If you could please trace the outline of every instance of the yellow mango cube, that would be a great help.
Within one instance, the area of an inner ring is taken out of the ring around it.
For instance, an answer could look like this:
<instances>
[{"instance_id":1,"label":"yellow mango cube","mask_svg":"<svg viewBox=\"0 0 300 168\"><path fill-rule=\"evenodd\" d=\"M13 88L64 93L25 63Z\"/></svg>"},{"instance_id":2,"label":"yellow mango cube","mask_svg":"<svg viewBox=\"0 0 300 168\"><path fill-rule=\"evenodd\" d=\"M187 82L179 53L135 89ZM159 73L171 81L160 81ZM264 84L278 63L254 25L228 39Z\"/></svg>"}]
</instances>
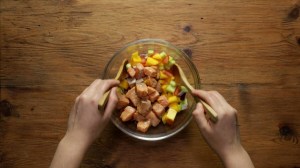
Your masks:
<instances>
[{"instance_id":1,"label":"yellow mango cube","mask_svg":"<svg viewBox=\"0 0 300 168\"><path fill-rule=\"evenodd\" d=\"M162 117L162 121L164 125L165 124L167 123L167 113L164 113Z\"/></svg>"},{"instance_id":2,"label":"yellow mango cube","mask_svg":"<svg viewBox=\"0 0 300 168\"><path fill-rule=\"evenodd\" d=\"M166 89L168 85L162 85L162 88L163 92L167 92Z\"/></svg>"},{"instance_id":3,"label":"yellow mango cube","mask_svg":"<svg viewBox=\"0 0 300 168\"><path fill-rule=\"evenodd\" d=\"M119 85L120 87L124 89L128 89L129 85L127 81L128 80L122 80Z\"/></svg>"},{"instance_id":4,"label":"yellow mango cube","mask_svg":"<svg viewBox=\"0 0 300 168\"><path fill-rule=\"evenodd\" d=\"M180 100L177 99L180 99L176 96L172 96L168 98L168 100L169 104L176 103Z\"/></svg>"},{"instance_id":5,"label":"yellow mango cube","mask_svg":"<svg viewBox=\"0 0 300 168\"><path fill-rule=\"evenodd\" d=\"M159 64L159 61L153 58L149 57L148 57L146 61L146 65L149 66L154 66Z\"/></svg>"},{"instance_id":6,"label":"yellow mango cube","mask_svg":"<svg viewBox=\"0 0 300 168\"><path fill-rule=\"evenodd\" d=\"M159 72L160 74L159 75L160 79L167 79L169 77L161 71Z\"/></svg>"},{"instance_id":7,"label":"yellow mango cube","mask_svg":"<svg viewBox=\"0 0 300 168\"><path fill-rule=\"evenodd\" d=\"M175 110L177 112L179 112L181 109L180 105L177 103L173 103L169 105L169 108L171 108Z\"/></svg>"},{"instance_id":8,"label":"yellow mango cube","mask_svg":"<svg viewBox=\"0 0 300 168\"><path fill-rule=\"evenodd\" d=\"M139 63L143 61L142 60L138 53L138 51L137 51L133 53L131 58L133 59L131 60L135 63Z\"/></svg>"},{"instance_id":9,"label":"yellow mango cube","mask_svg":"<svg viewBox=\"0 0 300 168\"><path fill-rule=\"evenodd\" d=\"M165 119L167 124L172 125L174 123L177 112L175 110L171 108L169 108L167 112L166 119Z\"/></svg>"},{"instance_id":10,"label":"yellow mango cube","mask_svg":"<svg viewBox=\"0 0 300 168\"><path fill-rule=\"evenodd\" d=\"M160 54L158 53L156 53L153 57L152 55L153 58L158 60L162 60L162 58Z\"/></svg>"}]
</instances>

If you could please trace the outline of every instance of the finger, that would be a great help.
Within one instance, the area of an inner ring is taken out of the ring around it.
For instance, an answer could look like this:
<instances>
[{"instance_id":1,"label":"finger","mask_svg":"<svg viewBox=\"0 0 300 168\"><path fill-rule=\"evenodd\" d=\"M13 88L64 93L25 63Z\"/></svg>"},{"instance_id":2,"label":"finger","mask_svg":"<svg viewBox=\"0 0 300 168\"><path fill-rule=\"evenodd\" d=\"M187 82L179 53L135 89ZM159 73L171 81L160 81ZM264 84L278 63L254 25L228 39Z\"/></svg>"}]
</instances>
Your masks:
<instances>
[{"instance_id":1,"label":"finger","mask_svg":"<svg viewBox=\"0 0 300 168\"><path fill-rule=\"evenodd\" d=\"M220 93L216 91L212 91L213 96L215 96L219 103L224 107L229 110L232 110L233 108L226 100Z\"/></svg>"},{"instance_id":2,"label":"finger","mask_svg":"<svg viewBox=\"0 0 300 168\"><path fill-rule=\"evenodd\" d=\"M107 105L105 109L104 116L105 120L106 119L110 118L112 113L116 106L118 99L116 93L116 87L115 87L111 89L111 91Z\"/></svg>"},{"instance_id":3,"label":"finger","mask_svg":"<svg viewBox=\"0 0 300 168\"><path fill-rule=\"evenodd\" d=\"M99 84L98 85L96 89L96 91L94 91L94 95L95 93L94 97L97 101L98 100L103 96L103 94L112 88L118 85L119 83L119 81L114 79L106 79L108 80L104 80Z\"/></svg>"},{"instance_id":4,"label":"finger","mask_svg":"<svg viewBox=\"0 0 300 168\"><path fill-rule=\"evenodd\" d=\"M87 87L83 93L84 94L88 96L90 96L94 95L96 89L98 85L102 85L100 84L104 81L100 79L97 79L95 80L90 84L88 88Z\"/></svg>"},{"instance_id":5,"label":"finger","mask_svg":"<svg viewBox=\"0 0 300 168\"><path fill-rule=\"evenodd\" d=\"M212 104L215 102L213 101L211 96L210 95L208 91L200 90L193 90L192 93L194 96L198 96L198 97L206 102L211 105Z\"/></svg>"},{"instance_id":6,"label":"finger","mask_svg":"<svg viewBox=\"0 0 300 168\"><path fill-rule=\"evenodd\" d=\"M193 111L193 115L196 121L198 126L200 129L201 130L208 130L209 128L209 124L207 118L206 118L203 106L201 103L197 103L195 110Z\"/></svg>"},{"instance_id":7,"label":"finger","mask_svg":"<svg viewBox=\"0 0 300 168\"><path fill-rule=\"evenodd\" d=\"M97 79L95 80L86 88L85 89L81 94L81 95L86 94L91 90L92 90L92 87L95 87L97 83L98 83L102 81L101 79Z\"/></svg>"},{"instance_id":8,"label":"finger","mask_svg":"<svg viewBox=\"0 0 300 168\"><path fill-rule=\"evenodd\" d=\"M221 103L219 99L215 94L216 94L216 91L211 91L197 90L193 90L192 93L193 95L197 96L201 99L203 100L208 104L218 113L221 113L225 110L221 109L224 107L220 105L222 104Z\"/></svg>"}]
</instances>

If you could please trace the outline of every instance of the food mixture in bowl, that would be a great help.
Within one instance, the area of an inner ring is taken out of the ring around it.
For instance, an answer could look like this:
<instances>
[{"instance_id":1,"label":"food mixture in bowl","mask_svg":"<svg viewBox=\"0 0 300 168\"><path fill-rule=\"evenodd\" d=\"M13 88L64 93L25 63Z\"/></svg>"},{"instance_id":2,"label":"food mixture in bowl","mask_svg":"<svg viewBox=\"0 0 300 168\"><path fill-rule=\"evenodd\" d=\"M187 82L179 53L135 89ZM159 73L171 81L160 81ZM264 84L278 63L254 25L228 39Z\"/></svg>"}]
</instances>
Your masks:
<instances>
[{"instance_id":1,"label":"food mixture in bowl","mask_svg":"<svg viewBox=\"0 0 300 168\"><path fill-rule=\"evenodd\" d=\"M133 52L126 65L126 73L123 73L117 93L118 97L118 101L117 108L120 112L120 118L122 122L135 122L137 130L145 134L151 126L156 127L161 123L167 126L172 126L178 113L187 109L188 107L188 100L186 96L187 91L186 87L180 85L180 78L172 73L172 67L175 63L174 58L164 51L155 51L149 48L148 51L144 53L140 53L137 51Z\"/></svg>"}]
</instances>

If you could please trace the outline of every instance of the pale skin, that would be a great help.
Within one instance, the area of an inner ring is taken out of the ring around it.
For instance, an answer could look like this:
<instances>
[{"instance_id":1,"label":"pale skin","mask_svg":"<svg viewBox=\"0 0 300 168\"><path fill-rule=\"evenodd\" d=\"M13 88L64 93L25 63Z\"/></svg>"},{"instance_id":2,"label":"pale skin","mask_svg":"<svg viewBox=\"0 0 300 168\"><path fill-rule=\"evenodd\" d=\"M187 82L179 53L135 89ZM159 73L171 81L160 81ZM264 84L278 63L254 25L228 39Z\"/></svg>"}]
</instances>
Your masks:
<instances>
[{"instance_id":1,"label":"pale skin","mask_svg":"<svg viewBox=\"0 0 300 168\"><path fill-rule=\"evenodd\" d=\"M211 147L220 157L225 167L232 168L255 168L248 154L241 144L240 141L238 124L237 119L237 111L230 105L227 102L222 95L215 91L194 90L193 95L198 97L204 100L217 112L218 116L218 120L215 124L210 120L206 118L205 114L204 109L201 103L198 103L196 108L193 113L194 117L203 136L206 141Z\"/></svg>"},{"instance_id":2,"label":"pale skin","mask_svg":"<svg viewBox=\"0 0 300 168\"><path fill-rule=\"evenodd\" d=\"M50 168L79 168L85 154L92 143L98 138L109 121L113 110L114 110L117 102L116 90L115 86L119 85L119 81L115 80L105 80L97 79L77 97L73 108L70 113L67 132L58 145L57 149L53 158ZM201 104L199 102L193 113L195 119L204 138L211 147L219 156L226 167L231 168L254 168L253 164L249 156L241 144L239 137L239 131L237 125L236 115L237 113L235 109L229 105L223 97L217 92L213 91L193 90L193 95L203 99L218 113L218 123L213 123L205 117L204 110ZM98 100L102 97L104 93L111 89L111 93L106 107L104 111L98 111Z\"/></svg>"}]
</instances>

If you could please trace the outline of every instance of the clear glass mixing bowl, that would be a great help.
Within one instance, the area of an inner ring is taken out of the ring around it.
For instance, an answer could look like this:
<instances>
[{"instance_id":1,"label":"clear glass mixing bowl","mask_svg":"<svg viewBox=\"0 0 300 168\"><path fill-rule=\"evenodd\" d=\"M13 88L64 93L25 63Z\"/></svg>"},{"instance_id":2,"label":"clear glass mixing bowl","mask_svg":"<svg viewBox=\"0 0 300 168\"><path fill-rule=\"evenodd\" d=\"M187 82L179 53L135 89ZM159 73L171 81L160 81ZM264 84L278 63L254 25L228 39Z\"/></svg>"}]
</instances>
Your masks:
<instances>
[{"instance_id":1,"label":"clear glass mixing bowl","mask_svg":"<svg viewBox=\"0 0 300 168\"><path fill-rule=\"evenodd\" d=\"M188 80L193 87L197 89L200 88L200 78L197 69L188 56L182 51L168 42L160 39L142 39L128 44L117 52L115 53L106 66L103 75L102 79L110 79L115 77L122 62L125 58L130 59L132 53L139 50L139 53L147 53L148 49L152 49L159 52L164 51L175 59L176 63L180 65L186 75ZM127 122L125 123L120 120L120 113L117 109L113 113L111 119L115 126L125 133L135 138L143 140L152 141L161 140L172 136L178 133L188 125L192 118L192 112L197 104L191 94L187 94L187 98L189 104L187 109L178 113L172 126L165 125L161 122L157 127L150 127L146 133L142 133L136 130L136 123L132 122Z\"/></svg>"}]
</instances>

